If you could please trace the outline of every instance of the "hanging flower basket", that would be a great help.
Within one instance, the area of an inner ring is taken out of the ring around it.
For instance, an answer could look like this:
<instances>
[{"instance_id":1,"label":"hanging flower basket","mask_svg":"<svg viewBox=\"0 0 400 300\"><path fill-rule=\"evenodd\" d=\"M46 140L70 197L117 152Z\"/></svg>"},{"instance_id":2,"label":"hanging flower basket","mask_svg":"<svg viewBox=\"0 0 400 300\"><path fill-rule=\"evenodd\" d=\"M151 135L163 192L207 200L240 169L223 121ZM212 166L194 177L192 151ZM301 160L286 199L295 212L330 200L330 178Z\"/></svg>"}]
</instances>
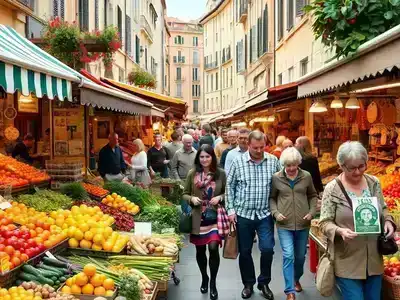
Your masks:
<instances>
[{"instance_id":1,"label":"hanging flower basket","mask_svg":"<svg viewBox=\"0 0 400 300\"><path fill-rule=\"evenodd\" d=\"M75 69L81 69L83 64L97 61L102 58L106 69L111 69L113 61L113 54L121 48L121 42L117 28L110 26L101 31L87 32L81 32L76 22L71 23L61 20L58 16L47 23L44 32L44 38L41 40L35 39L34 42L55 57L71 67Z\"/></svg>"},{"instance_id":2,"label":"hanging flower basket","mask_svg":"<svg viewBox=\"0 0 400 300\"><path fill-rule=\"evenodd\" d=\"M141 88L145 87L152 88L152 89L156 88L156 81L155 77L144 70L140 68L137 68L129 73L128 76L128 81L129 83L140 87Z\"/></svg>"}]
</instances>

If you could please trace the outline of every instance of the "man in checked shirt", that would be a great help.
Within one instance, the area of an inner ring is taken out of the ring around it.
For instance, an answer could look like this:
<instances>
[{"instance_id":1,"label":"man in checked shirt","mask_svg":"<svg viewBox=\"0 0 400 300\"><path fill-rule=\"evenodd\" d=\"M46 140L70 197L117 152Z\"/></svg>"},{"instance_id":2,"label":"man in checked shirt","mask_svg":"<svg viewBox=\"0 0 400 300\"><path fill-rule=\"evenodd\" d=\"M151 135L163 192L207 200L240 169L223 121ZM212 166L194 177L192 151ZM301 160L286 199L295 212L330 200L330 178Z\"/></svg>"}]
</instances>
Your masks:
<instances>
[{"instance_id":1,"label":"man in checked shirt","mask_svg":"<svg viewBox=\"0 0 400 300\"><path fill-rule=\"evenodd\" d=\"M249 147L248 151L241 156L235 159L230 170L227 181L225 200L227 204L227 210L230 222L236 223L238 236L239 252L239 265L244 288L241 295L243 299L247 299L251 297L253 293L253 287L256 282L255 270L252 256L253 238L257 232L261 254L261 273L258 278L258 283L257 287L266 299L270 300L274 299L273 293L268 286L271 280L271 269L273 257L273 249L275 244L274 237L274 224L272 216L269 210L269 199L271 188L272 175L281 170L281 165L276 157L268 153L264 152L265 144L265 139L264 134L259 131L254 131L249 134L248 143Z\"/></svg>"}]
</instances>

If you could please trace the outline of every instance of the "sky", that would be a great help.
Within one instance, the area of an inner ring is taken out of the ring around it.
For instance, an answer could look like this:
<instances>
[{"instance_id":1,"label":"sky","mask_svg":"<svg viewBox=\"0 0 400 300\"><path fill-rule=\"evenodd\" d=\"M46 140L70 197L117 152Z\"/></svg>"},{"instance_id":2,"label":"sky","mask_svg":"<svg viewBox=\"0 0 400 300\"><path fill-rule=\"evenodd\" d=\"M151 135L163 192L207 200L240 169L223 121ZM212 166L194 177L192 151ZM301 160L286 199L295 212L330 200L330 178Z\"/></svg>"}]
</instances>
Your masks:
<instances>
[{"instance_id":1,"label":"sky","mask_svg":"<svg viewBox=\"0 0 400 300\"><path fill-rule=\"evenodd\" d=\"M166 0L167 10L167 15L170 17L175 17L187 21L197 19L203 15L205 11L206 0Z\"/></svg>"}]
</instances>

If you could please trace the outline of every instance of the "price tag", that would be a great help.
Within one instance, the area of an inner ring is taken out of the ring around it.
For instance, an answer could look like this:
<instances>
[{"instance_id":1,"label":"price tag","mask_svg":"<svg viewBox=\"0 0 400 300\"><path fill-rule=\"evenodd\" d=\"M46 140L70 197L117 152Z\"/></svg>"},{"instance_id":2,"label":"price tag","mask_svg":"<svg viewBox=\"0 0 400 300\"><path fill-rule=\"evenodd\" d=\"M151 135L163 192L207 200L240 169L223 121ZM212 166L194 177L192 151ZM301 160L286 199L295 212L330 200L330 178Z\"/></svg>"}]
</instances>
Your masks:
<instances>
[{"instance_id":1,"label":"price tag","mask_svg":"<svg viewBox=\"0 0 400 300\"><path fill-rule=\"evenodd\" d=\"M0 209L4 210L13 206L8 202L3 202L1 203L0 204Z\"/></svg>"},{"instance_id":2,"label":"price tag","mask_svg":"<svg viewBox=\"0 0 400 300\"><path fill-rule=\"evenodd\" d=\"M152 235L152 226L151 222L135 222L135 235L150 236Z\"/></svg>"},{"instance_id":3,"label":"price tag","mask_svg":"<svg viewBox=\"0 0 400 300\"><path fill-rule=\"evenodd\" d=\"M53 254L48 251L45 252L45 253L48 258L49 256L49 258L57 260L57 259Z\"/></svg>"}]
</instances>

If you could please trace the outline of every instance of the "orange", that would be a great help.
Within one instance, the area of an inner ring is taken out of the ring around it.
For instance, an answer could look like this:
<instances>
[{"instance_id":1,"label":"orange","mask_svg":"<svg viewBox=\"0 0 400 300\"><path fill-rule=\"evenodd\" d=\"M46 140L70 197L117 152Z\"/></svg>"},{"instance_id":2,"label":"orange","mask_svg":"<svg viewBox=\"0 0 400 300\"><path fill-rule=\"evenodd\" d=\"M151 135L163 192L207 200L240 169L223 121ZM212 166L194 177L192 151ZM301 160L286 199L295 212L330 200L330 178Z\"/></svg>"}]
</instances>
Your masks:
<instances>
[{"instance_id":1,"label":"orange","mask_svg":"<svg viewBox=\"0 0 400 300\"><path fill-rule=\"evenodd\" d=\"M99 287L103 284L104 280L100 274L96 274L91 278L90 283L95 287Z\"/></svg>"},{"instance_id":2,"label":"orange","mask_svg":"<svg viewBox=\"0 0 400 300\"><path fill-rule=\"evenodd\" d=\"M113 246L112 242L108 241L103 243L103 247L104 251L106 251L111 252L113 247Z\"/></svg>"},{"instance_id":3,"label":"orange","mask_svg":"<svg viewBox=\"0 0 400 300\"><path fill-rule=\"evenodd\" d=\"M103 235L98 233L99 234L95 234L93 238L93 242L98 245L102 245L103 241Z\"/></svg>"},{"instance_id":4,"label":"orange","mask_svg":"<svg viewBox=\"0 0 400 300\"><path fill-rule=\"evenodd\" d=\"M71 276L71 278L68 278L66 281L66 286L70 287L74 284L74 280Z\"/></svg>"},{"instance_id":5,"label":"orange","mask_svg":"<svg viewBox=\"0 0 400 300\"><path fill-rule=\"evenodd\" d=\"M113 280L111 279L106 279L105 281L104 279L103 286L106 290L114 290L115 286L115 284Z\"/></svg>"},{"instance_id":6,"label":"orange","mask_svg":"<svg viewBox=\"0 0 400 300\"><path fill-rule=\"evenodd\" d=\"M94 236L93 232L90 231L86 231L84 235L84 239L88 241L92 241Z\"/></svg>"},{"instance_id":7,"label":"orange","mask_svg":"<svg viewBox=\"0 0 400 300\"><path fill-rule=\"evenodd\" d=\"M94 289L93 285L92 285L89 283L82 287L82 294L92 295L94 291Z\"/></svg>"},{"instance_id":8,"label":"orange","mask_svg":"<svg viewBox=\"0 0 400 300\"><path fill-rule=\"evenodd\" d=\"M85 273L82 272L76 275L76 279L75 281L76 285L80 286L81 287L85 285L89 282L89 278L88 277Z\"/></svg>"},{"instance_id":9,"label":"orange","mask_svg":"<svg viewBox=\"0 0 400 300\"><path fill-rule=\"evenodd\" d=\"M69 239L68 243L71 248L77 248L79 245L79 243L76 239L72 238L70 239Z\"/></svg>"},{"instance_id":10,"label":"orange","mask_svg":"<svg viewBox=\"0 0 400 300\"><path fill-rule=\"evenodd\" d=\"M88 264L84 266L83 272L89 277L91 277L95 275L96 273L96 266L93 264Z\"/></svg>"},{"instance_id":11,"label":"orange","mask_svg":"<svg viewBox=\"0 0 400 300\"><path fill-rule=\"evenodd\" d=\"M81 294L81 289L78 285L74 284L70 289L72 294Z\"/></svg>"},{"instance_id":12,"label":"orange","mask_svg":"<svg viewBox=\"0 0 400 300\"><path fill-rule=\"evenodd\" d=\"M100 286L98 288L97 286L94 290L94 295L97 296L104 296L106 293L106 289L105 291L104 287Z\"/></svg>"},{"instance_id":13,"label":"orange","mask_svg":"<svg viewBox=\"0 0 400 300\"><path fill-rule=\"evenodd\" d=\"M66 285L61 289L61 292L67 294L71 294L71 292L72 292L70 287Z\"/></svg>"},{"instance_id":14,"label":"orange","mask_svg":"<svg viewBox=\"0 0 400 300\"><path fill-rule=\"evenodd\" d=\"M92 245L92 243L90 241L82 240L80 242L80 247L84 249L91 249Z\"/></svg>"}]
</instances>

